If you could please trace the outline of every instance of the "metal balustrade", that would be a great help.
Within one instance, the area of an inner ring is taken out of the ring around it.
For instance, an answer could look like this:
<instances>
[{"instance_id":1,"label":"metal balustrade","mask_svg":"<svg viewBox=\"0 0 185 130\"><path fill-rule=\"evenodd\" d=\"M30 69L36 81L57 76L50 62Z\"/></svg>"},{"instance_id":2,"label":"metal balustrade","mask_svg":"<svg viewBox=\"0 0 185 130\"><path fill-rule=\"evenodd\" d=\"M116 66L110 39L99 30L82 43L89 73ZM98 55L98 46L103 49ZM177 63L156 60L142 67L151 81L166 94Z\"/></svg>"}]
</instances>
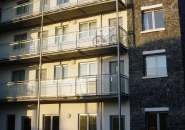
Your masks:
<instances>
[{"instance_id":1,"label":"metal balustrade","mask_svg":"<svg viewBox=\"0 0 185 130\"><path fill-rule=\"evenodd\" d=\"M46 38L43 38L43 45L42 49L43 53L52 53L56 52L73 50L87 48L92 48L104 46L110 46L115 45L117 40L116 28L115 26L113 27L107 27L99 28L88 30L77 32L73 32L59 35L55 36L50 36ZM16 57L37 55L39 53L40 39L34 39L30 40L27 40L16 42L11 43L10 58L16 58ZM120 42L123 46L127 47L127 35L125 30L120 27Z\"/></svg>"},{"instance_id":2,"label":"metal balustrade","mask_svg":"<svg viewBox=\"0 0 185 130\"><path fill-rule=\"evenodd\" d=\"M47 80L41 81L41 97L44 98L56 97L56 98L72 96L82 96L103 95L107 95L118 94L117 87L117 78L118 78L117 74L104 74L102 75L91 75L79 77L72 77L61 79L57 79ZM21 82L10 82L7 84L8 92L8 97L6 98L27 98L25 97L33 98L37 97L37 95L38 81L25 81ZM128 89L128 80L127 76L121 75L121 91L122 95L127 95L127 97L129 92Z\"/></svg>"}]
</instances>

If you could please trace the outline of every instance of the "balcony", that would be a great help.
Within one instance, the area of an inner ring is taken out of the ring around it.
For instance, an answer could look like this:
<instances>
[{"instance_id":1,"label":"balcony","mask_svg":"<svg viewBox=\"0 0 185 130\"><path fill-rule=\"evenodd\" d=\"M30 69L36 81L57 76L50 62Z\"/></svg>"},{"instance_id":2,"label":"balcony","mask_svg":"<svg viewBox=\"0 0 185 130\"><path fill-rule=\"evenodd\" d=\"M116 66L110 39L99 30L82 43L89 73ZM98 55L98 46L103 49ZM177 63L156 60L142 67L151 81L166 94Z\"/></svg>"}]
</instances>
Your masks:
<instances>
[{"instance_id":1,"label":"balcony","mask_svg":"<svg viewBox=\"0 0 185 130\"><path fill-rule=\"evenodd\" d=\"M60 3L56 0L46 0L44 4L44 25L56 23L64 21L68 21L74 19L88 17L97 15L101 13L106 13L115 12L116 10L116 0L69 0L69 2L64 3ZM18 29L21 29L29 27L39 26L41 23L41 8L42 2L40 1L32 1L34 2L29 2L15 6L12 8L2 9L2 20L0 23L0 29L1 27L0 33L1 33ZM124 10L125 8L124 3L120 0L119 1L119 10Z\"/></svg>"},{"instance_id":2,"label":"balcony","mask_svg":"<svg viewBox=\"0 0 185 130\"><path fill-rule=\"evenodd\" d=\"M51 36L43 39L43 45L42 49L43 55L43 62L49 62L58 61L62 59L64 60L71 59L76 59L96 56L103 55L109 55L116 54L117 52L117 39L116 28L115 26L113 27L106 27L93 29L80 32L73 32L65 34L55 36ZM35 63L39 61L39 57L40 39L31 39L33 40L28 40L17 42L13 42L8 48L7 46L3 48L2 53L7 47L6 52L10 47L10 61L2 60L1 65L16 64L32 63L36 62ZM127 34L125 30L120 27L120 40L121 52L123 53L127 51Z\"/></svg>"},{"instance_id":3,"label":"balcony","mask_svg":"<svg viewBox=\"0 0 185 130\"><path fill-rule=\"evenodd\" d=\"M41 98L41 102L44 101L78 101L84 101L82 100L88 101L107 100L114 99L118 97L117 84L117 78L118 78L117 74L104 74L102 75L91 75L80 77L72 77L61 79L55 79L41 81L41 92L40 96ZM38 81L28 81L20 82L22 81L18 82L9 82L6 89L0 90L1 93L8 93L8 95L0 98L2 101L2 98L6 99L9 101L37 101L37 95ZM128 97L129 92L128 87L128 80L127 76L121 75L121 97L127 99Z\"/></svg>"}]
</instances>

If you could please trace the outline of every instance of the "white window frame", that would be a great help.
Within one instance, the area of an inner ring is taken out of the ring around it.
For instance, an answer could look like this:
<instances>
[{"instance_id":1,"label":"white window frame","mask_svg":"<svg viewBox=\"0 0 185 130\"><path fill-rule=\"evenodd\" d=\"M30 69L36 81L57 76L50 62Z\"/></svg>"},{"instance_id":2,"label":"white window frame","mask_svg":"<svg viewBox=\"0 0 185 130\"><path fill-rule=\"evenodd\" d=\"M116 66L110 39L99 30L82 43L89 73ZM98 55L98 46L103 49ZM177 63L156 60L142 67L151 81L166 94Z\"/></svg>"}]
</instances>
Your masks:
<instances>
[{"instance_id":1,"label":"white window frame","mask_svg":"<svg viewBox=\"0 0 185 130\"><path fill-rule=\"evenodd\" d=\"M78 129L79 127L79 130L80 130L80 117L82 115L83 117L83 115L87 116L87 130L89 130L89 117L92 116L96 116L96 128L97 130L98 119L97 118L97 114L83 114L79 114L78 118L79 122L78 127L79 125Z\"/></svg>"},{"instance_id":2,"label":"white window frame","mask_svg":"<svg viewBox=\"0 0 185 130\"><path fill-rule=\"evenodd\" d=\"M54 68L54 79L58 79L67 78L69 76L65 77L64 74L64 67L68 66L67 67L69 66L67 64L63 64L61 65L55 65ZM56 75L56 67L60 67L62 70L62 74L60 71L60 78L56 78L55 75L56 77L55 73ZM68 75L68 74L67 73L67 75Z\"/></svg>"},{"instance_id":3,"label":"white window frame","mask_svg":"<svg viewBox=\"0 0 185 130\"><path fill-rule=\"evenodd\" d=\"M82 64L86 64L87 66L87 74L83 76L89 76L90 74L90 65L91 63L95 63L96 65L96 69L97 67L97 62L83 62L81 63L79 63L79 76L81 76L80 72L81 70L80 69L80 65ZM96 76L97 74L97 68L96 70Z\"/></svg>"},{"instance_id":4,"label":"white window frame","mask_svg":"<svg viewBox=\"0 0 185 130\"><path fill-rule=\"evenodd\" d=\"M90 31L96 30L97 26L97 21L95 20L90 20L92 21L88 21L79 23L79 39L85 39L86 38L93 37L95 36L90 36ZM88 25L88 29L86 30L80 31L80 25L85 24L87 23ZM90 23L94 23L92 22L96 22L96 28L94 29L90 29ZM87 32L88 33L87 37L81 37L83 38L80 37L80 33L82 33L83 32Z\"/></svg>"},{"instance_id":5,"label":"white window frame","mask_svg":"<svg viewBox=\"0 0 185 130\"><path fill-rule=\"evenodd\" d=\"M58 116L59 118L59 130L60 128L60 116L57 114L44 114L43 117L43 130L44 128L44 122L45 118L44 120L45 116L50 116L51 117L51 121L50 124L51 122L50 126L50 130L52 130L53 122L53 116Z\"/></svg>"},{"instance_id":6,"label":"white window frame","mask_svg":"<svg viewBox=\"0 0 185 130\"><path fill-rule=\"evenodd\" d=\"M141 7L142 15L142 29L141 33L148 33L149 32L162 31L166 29L163 27L159 28L155 28L155 21L154 12L161 11L163 12L163 25L164 23L164 12L162 7L164 6L161 4L156 4L158 5L147 6ZM143 20L144 13L148 13L151 12L152 14L152 23L153 29L143 30L143 23L144 25Z\"/></svg>"},{"instance_id":7,"label":"white window frame","mask_svg":"<svg viewBox=\"0 0 185 130\"><path fill-rule=\"evenodd\" d=\"M157 130L160 130L160 115L159 117L160 113L169 113L169 108L167 107L160 107L158 108L145 108L145 113L147 113L147 115L150 114L157 114ZM147 120L147 128L148 126L148 118Z\"/></svg>"},{"instance_id":8,"label":"white window frame","mask_svg":"<svg viewBox=\"0 0 185 130\"><path fill-rule=\"evenodd\" d=\"M154 50L148 51L143 51L144 60L145 60L147 56L152 56L150 57L155 56L156 57L161 55L165 55L166 57L165 50L166 49L162 49L158 50ZM152 75L148 76L150 75L147 76L145 73L145 76L141 77L144 79L153 78L168 77L167 73L166 75L157 75L157 74L156 72L156 75ZM146 64L144 61L144 67L145 65L144 71L147 71L145 70L146 68ZM166 60L166 70L167 68L167 58ZM158 67L156 66L155 66L156 68ZM156 71L157 72L157 68Z\"/></svg>"}]
</instances>

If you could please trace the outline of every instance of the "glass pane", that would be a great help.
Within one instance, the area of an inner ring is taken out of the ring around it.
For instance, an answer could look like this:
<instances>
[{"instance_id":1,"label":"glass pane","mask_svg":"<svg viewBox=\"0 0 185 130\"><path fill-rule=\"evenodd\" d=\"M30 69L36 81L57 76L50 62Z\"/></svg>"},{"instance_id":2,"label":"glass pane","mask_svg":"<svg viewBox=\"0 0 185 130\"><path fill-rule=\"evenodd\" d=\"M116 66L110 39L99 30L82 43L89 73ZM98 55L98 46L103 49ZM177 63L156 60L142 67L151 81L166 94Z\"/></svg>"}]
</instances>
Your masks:
<instances>
[{"instance_id":1,"label":"glass pane","mask_svg":"<svg viewBox=\"0 0 185 130\"><path fill-rule=\"evenodd\" d=\"M62 4L62 0L57 0L57 5L58 5Z\"/></svg>"},{"instance_id":2,"label":"glass pane","mask_svg":"<svg viewBox=\"0 0 185 130\"><path fill-rule=\"evenodd\" d=\"M66 66L63 66L63 75L64 79L66 77L68 77L68 66L64 65Z\"/></svg>"},{"instance_id":3,"label":"glass pane","mask_svg":"<svg viewBox=\"0 0 185 130\"><path fill-rule=\"evenodd\" d=\"M96 119L97 121L96 116L89 116L89 130L96 130L97 129L96 124Z\"/></svg>"},{"instance_id":4,"label":"glass pane","mask_svg":"<svg viewBox=\"0 0 185 130\"><path fill-rule=\"evenodd\" d=\"M153 29L152 20L152 13L144 13L143 16L143 30L146 30Z\"/></svg>"},{"instance_id":5,"label":"glass pane","mask_svg":"<svg viewBox=\"0 0 185 130\"><path fill-rule=\"evenodd\" d=\"M88 30L88 23L82 23L84 24L80 24L80 31Z\"/></svg>"},{"instance_id":6,"label":"glass pane","mask_svg":"<svg viewBox=\"0 0 185 130\"><path fill-rule=\"evenodd\" d=\"M154 12L155 22L155 28L160 28L164 27L163 15L163 11L156 11L158 12Z\"/></svg>"},{"instance_id":7,"label":"glass pane","mask_svg":"<svg viewBox=\"0 0 185 130\"><path fill-rule=\"evenodd\" d=\"M23 125L22 123L23 127L22 130L31 130L31 118L27 117L24 117L23 116L22 121Z\"/></svg>"},{"instance_id":8,"label":"glass pane","mask_svg":"<svg viewBox=\"0 0 185 130\"><path fill-rule=\"evenodd\" d=\"M20 76L19 74L20 78L19 76L19 81L24 81L25 79L25 71L20 71Z\"/></svg>"},{"instance_id":9,"label":"glass pane","mask_svg":"<svg viewBox=\"0 0 185 130\"><path fill-rule=\"evenodd\" d=\"M119 130L119 122L118 117L112 117L112 130ZM121 130L124 130L124 120L122 116L121 119Z\"/></svg>"},{"instance_id":10,"label":"glass pane","mask_svg":"<svg viewBox=\"0 0 185 130\"><path fill-rule=\"evenodd\" d=\"M51 122L51 117L49 116L44 116L44 124L43 122L44 126L44 130L50 130Z\"/></svg>"},{"instance_id":11,"label":"glass pane","mask_svg":"<svg viewBox=\"0 0 185 130\"><path fill-rule=\"evenodd\" d=\"M55 66L55 73L54 78L57 79L61 78L61 73L62 71L61 66Z\"/></svg>"},{"instance_id":12,"label":"glass pane","mask_svg":"<svg viewBox=\"0 0 185 130\"><path fill-rule=\"evenodd\" d=\"M159 117L160 115L160 130L169 130L168 125L168 113L160 113Z\"/></svg>"},{"instance_id":13,"label":"glass pane","mask_svg":"<svg viewBox=\"0 0 185 130\"><path fill-rule=\"evenodd\" d=\"M19 81L19 71L14 71L12 77L12 81Z\"/></svg>"},{"instance_id":14,"label":"glass pane","mask_svg":"<svg viewBox=\"0 0 185 130\"><path fill-rule=\"evenodd\" d=\"M96 22L92 22L90 23L89 24L89 30L90 28L89 36L95 36L96 34L96 29L95 31L96 27Z\"/></svg>"},{"instance_id":15,"label":"glass pane","mask_svg":"<svg viewBox=\"0 0 185 130\"><path fill-rule=\"evenodd\" d=\"M95 29L96 27L96 22L91 22L90 24L89 22L89 27L90 25L89 29Z\"/></svg>"},{"instance_id":16,"label":"glass pane","mask_svg":"<svg viewBox=\"0 0 185 130\"><path fill-rule=\"evenodd\" d=\"M146 57L146 75L156 75L156 58L154 57Z\"/></svg>"},{"instance_id":17,"label":"glass pane","mask_svg":"<svg viewBox=\"0 0 185 130\"><path fill-rule=\"evenodd\" d=\"M80 130L87 130L87 116L85 114L84 116L80 115Z\"/></svg>"},{"instance_id":18,"label":"glass pane","mask_svg":"<svg viewBox=\"0 0 185 130\"><path fill-rule=\"evenodd\" d=\"M87 64L80 64L80 76L82 76L87 75Z\"/></svg>"},{"instance_id":19,"label":"glass pane","mask_svg":"<svg viewBox=\"0 0 185 130\"><path fill-rule=\"evenodd\" d=\"M160 75L167 75L167 71L166 62L166 56L162 55L164 56L157 56L157 72L158 70L157 74Z\"/></svg>"},{"instance_id":20,"label":"glass pane","mask_svg":"<svg viewBox=\"0 0 185 130\"><path fill-rule=\"evenodd\" d=\"M53 117L52 130L59 130L59 116L53 116Z\"/></svg>"},{"instance_id":21,"label":"glass pane","mask_svg":"<svg viewBox=\"0 0 185 130\"><path fill-rule=\"evenodd\" d=\"M64 0L64 3L68 3L70 1L68 0Z\"/></svg>"},{"instance_id":22,"label":"glass pane","mask_svg":"<svg viewBox=\"0 0 185 130\"><path fill-rule=\"evenodd\" d=\"M148 114L148 130L157 130L157 114Z\"/></svg>"},{"instance_id":23,"label":"glass pane","mask_svg":"<svg viewBox=\"0 0 185 130\"><path fill-rule=\"evenodd\" d=\"M62 33L62 28L57 28L56 33L56 35L61 35Z\"/></svg>"},{"instance_id":24,"label":"glass pane","mask_svg":"<svg viewBox=\"0 0 185 130\"><path fill-rule=\"evenodd\" d=\"M90 37L95 36L96 36L96 30L90 30L89 35Z\"/></svg>"},{"instance_id":25,"label":"glass pane","mask_svg":"<svg viewBox=\"0 0 185 130\"><path fill-rule=\"evenodd\" d=\"M88 31L83 31L85 32L80 32L80 34L79 38L83 38L88 37Z\"/></svg>"},{"instance_id":26,"label":"glass pane","mask_svg":"<svg viewBox=\"0 0 185 130\"><path fill-rule=\"evenodd\" d=\"M96 75L97 73L97 67L96 63L89 63L89 75Z\"/></svg>"},{"instance_id":27,"label":"glass pane","mask_svg":"<svg viewBox=\"0 0 185 130\"><path fill-rule=\"evenodd\" d=\"M15 130L15 115L8 115L7 119L8 117L7 122L7 130Z\"/></svg>"},{"instance_id":28,"label":"glass pane","mask_svg":"<svg viewBox=\"0 0 185 130\"><path fill-rule=\"evenodd\" d=\"M22 36L20 34L19 36L15 36L15 42L20 41L22 40Z\"/></svg>"},{"instance_id":29,"label":"glass pane","mask_svg":"<svg viewBox=\"0 0 185 130\"><path fill-rule=\"evenodd\" d=\"M68 33L69 28L67 27L69 26L63 26L63 34Z\"/></svg>"}]
</instances>

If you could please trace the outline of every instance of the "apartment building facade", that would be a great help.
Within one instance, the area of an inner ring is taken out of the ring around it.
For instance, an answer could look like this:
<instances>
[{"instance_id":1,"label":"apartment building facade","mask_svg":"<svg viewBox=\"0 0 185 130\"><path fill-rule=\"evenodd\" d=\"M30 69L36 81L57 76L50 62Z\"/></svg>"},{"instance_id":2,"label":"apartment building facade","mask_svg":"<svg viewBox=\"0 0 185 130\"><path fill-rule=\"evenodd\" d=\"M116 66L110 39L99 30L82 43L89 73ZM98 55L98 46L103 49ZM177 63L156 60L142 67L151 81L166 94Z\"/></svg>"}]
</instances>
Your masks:
<instances>
[{"instance_id":1,"label":"apartment building facade","mask_svg":"<svg viewBox=\"0 0 185 130\"><path fill-rule=\"evenodd\" d=\"M140 0L136 1L132 0L127 10L128 16L128 29L130 42L129 51L129 72L130 104L130 129L135 130L181 130L185 129L185 98L184 75L184 54L184 27L184 21L183 23L184 15L184 1L170 0Z\"/></svg>"},{"instance_id":2,"label":"apartment building facade","mask_svg":"<svg viewBox=\"0 0 185 130\"><path fill-rule=\"evenodd\" d=\"M118 129L118 72L119 68L118 64L120 63L121 112L121 128L126 130L130 129L130 107L128 99L129 95L128 78L129 71L127 45L127 11L125 7L125 1L118 1L119 13L116 12L116 0L46 0L42 1L22 0L0 0L1 19L0 28L0 122L0 130L35 130L38 125L37 119L39 119L39 130L114 130ZM41 82L39 79L39 66L40 56L42 60ZM120 57L118 61L117 52L118 44L117 37L119 37ZM118 36L116 17L119 14L119 29L120 35ZM38 100L40 101L40 112L38 109ZM43 15L43 25L40 23ZM40 93L38 98L38 88L40 88ZM42 49L42 55L39 54ZM42 6L44 8L42 13Z\"/></svg>"}]
</instances>

